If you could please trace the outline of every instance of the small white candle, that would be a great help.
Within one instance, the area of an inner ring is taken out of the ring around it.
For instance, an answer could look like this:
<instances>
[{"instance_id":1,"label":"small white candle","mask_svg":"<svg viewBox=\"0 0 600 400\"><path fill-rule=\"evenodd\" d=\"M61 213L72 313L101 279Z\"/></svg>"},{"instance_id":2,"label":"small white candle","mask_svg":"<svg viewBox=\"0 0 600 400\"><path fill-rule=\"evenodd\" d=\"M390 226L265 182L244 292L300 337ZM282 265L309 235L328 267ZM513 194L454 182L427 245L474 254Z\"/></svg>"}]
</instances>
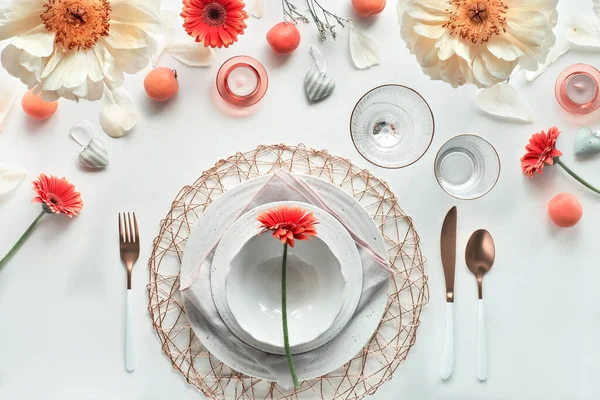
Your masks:
<instances>
[{"instance_id":1,"label":"small white candle","mask_svg":"<svg viewBox=\"0 0 600 400\"><path fill-rule=\"evenodd\" d=\"M257 87L258 83L258 78L254 70L248 67L244 66L238 66L232 70L229 74L227 81L229 88L235 95L240 96L247 96L253 93Z\"/></svg>"},{"instance_id":2,"label":"small white candle","mask_svg":"<svg viewBox=\"0 0 600 400\"><path fill-rule=\"evenodd\" d=\"M575 74L567 81L566 91L567 95L571 101L577 104L586 104L592 101L596 95L598 89L593 79L585 74Z\"/></svg>"}]
</instances>

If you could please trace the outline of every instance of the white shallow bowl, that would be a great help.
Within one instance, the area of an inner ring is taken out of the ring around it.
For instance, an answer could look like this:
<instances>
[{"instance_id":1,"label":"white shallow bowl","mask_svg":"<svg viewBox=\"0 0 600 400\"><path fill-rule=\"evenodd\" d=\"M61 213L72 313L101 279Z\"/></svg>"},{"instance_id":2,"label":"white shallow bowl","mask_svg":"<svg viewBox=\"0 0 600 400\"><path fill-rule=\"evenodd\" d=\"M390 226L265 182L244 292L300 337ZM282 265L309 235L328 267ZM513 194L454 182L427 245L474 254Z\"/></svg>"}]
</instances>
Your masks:
<instances>
[{"instance_id":1,"label":"white shallow bowl","mask_svg":"<svg viewBox=\"0 0 600 400\"><path fill-rule=\"evenodd\" d=\"M287 289L288 329L292 354L308 352L329 342L348 324L355 312L361 297L363 281L363 270L357 247L347 230L333 216L316 206L299 202L287 201L267 204L254 208L243 215L228 229L217 247L211 270L211 289L215 306L226 325L236 336L249 345L265 352L275 354L285 354L283 338L281 306L281 272L283 244L269 233L258 236L260 225L256 218L262 212L284 205L291 207L301 207L313 213L319 222L317 226L317 236L307 241L295 241L295 248L288 246Z\"/></svg>"},{"instance_id":2,"label":"white shallow bowl","mask_svg":"<svg viewBox=\"0 0 600 400\"><path fill-rule=\"evenodd\" d=\"M226 295L228 306L241 328L259 342L284 349L282 322L282 254L283 246L280 241L265 233L260 236L253 236L242 248L231 261L229 273L226 280ZM298 346L309 343L316 339L330 328L342 308L344 301L345 282L339 261L325 242L317 237L307 241L296 241L294 248L288 246L287 265L287 299L288 325L290 346Z\"/></svg>"}]
</instances>

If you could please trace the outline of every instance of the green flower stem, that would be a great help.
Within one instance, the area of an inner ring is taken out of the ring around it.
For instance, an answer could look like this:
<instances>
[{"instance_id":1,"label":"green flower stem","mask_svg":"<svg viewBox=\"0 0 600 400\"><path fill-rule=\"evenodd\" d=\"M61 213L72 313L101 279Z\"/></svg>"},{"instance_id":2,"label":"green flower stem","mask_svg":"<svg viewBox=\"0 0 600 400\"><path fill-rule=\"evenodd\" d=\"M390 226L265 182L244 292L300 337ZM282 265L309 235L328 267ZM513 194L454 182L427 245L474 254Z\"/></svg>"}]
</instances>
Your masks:
<instances>
[{"instance_id":1,"label":"green flower stem","mask_svg":"<svg viewBox=\"0 0 600 400\"><path fill-rule=\"evenodd\" d=\"M43 210L42 211L33 222L29 227L23 234L11 249L0 261L0 271L4 267L9 260L17 251L31 234L38 223L43 216L47 212Z\"/></svg>"},{"instance_id":2,"label":"green flower stem","mask_svg":"<svg viewBox=\"0 0 600 400\"><path fill-rule=\"evenodd\" d=\"M596 193L600 194L600 190L599 190L590 184L568 167L557 157L553 160L559 165L568 173L574 178L586 187Z\"/></svg>"},{"instance_id":3,"label":"green flower stem","mask_svg":"<svg viewBox=\"0 0 600 400\"><path fill-rule=\"evenodd\" d=\"M288 364L295 388L297 389L299 386L289 343L288 327L287 316L287 305L286 292L287 258L288 244L285 242L284 247L282 265L282 316L283 330L285 351Z\"/></svg>"}]
</instances>

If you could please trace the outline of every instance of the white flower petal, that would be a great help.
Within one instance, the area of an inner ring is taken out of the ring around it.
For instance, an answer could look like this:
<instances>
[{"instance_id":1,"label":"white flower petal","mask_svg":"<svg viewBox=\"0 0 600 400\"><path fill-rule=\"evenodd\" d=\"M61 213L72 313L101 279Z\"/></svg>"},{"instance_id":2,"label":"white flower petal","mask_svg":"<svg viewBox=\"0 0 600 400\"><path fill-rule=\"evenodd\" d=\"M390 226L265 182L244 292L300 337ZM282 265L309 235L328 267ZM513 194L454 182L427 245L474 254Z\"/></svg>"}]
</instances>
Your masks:
<instances>
[{"instance_id":1,"label":"white flower petal","mask_svg":"<svg viewBox=\"0 0 600 400\"><path fill-rule=\"evenodd\" d=\"M542 73L546 71L548 67L560 57L568 52L570 48L570 43L565 38L561 38L550 51L544 63L540 64L536 71L526 71L526 79L531 82L541 75Z\"/></svg>"},{"instance_id":2,"label":"white flower petal","mask_svg":"<svg viewBox=\"0 0 600 400\"><path fill-rule=\"evenodd\" d=\"M103 38L103 41L107 43L111 47L115 49L132 49L147 48L149 47L148 36L142 29L135 26L117 23L111 23L110 32L108 36Z\"/></svg>"},{"instance_id":3,"label":"white flower petal","mask_svg":"<svg viewBox=\"0 0 600 400\"><path fill-rule=\"evenodd\" d=\"M123 136L132 130L137 125L137 110L128 92L121 88L112 91L110 90L105 90L103 104L100 113L100 123L103 129L109 136L117 138Z\"/></svg>"},{"instance_id":4,"label":"white flower petal","mask_svg":"<svg viewBox=\"0 0 600 400\"><path fill-rule=\"evenodd\" d=\"M480 90L477 99L477 104L480 109L489 114L505 119L532 123L535 119L533 113L527 102L520 95L513 86L509 84L501 83L486 89Z\"/></svg>"},{"instance_id":5,"label":"white flower petal","mask_svg":"<svg viewBox=\"0 0 600 400\"><path fill-rule=\"evenodd\" d=\"M569 18L566 24L567 28L566 38L572 43L579 46L590 47L600 47L600 21L595 17L590 17L580 14L572 14Z\"/></svg>"},{"instance_id":6,"label":"white flower petal","mask_svg":"<svg viewBox=\"0 0 600 400\"><path fill-rule=\"evenodd\" d=\"M600 17L600 0L592 0L593 8L594 12L599 19Z\"/></svg>"},{"instance_id":7,"label":"white flower petal","mask_svg":"<svg viewBox=\"0 0 600 400\"><path fill-rule=\"evenodd\" d=\"M30 54L37 57L47 57L51 55L54 50L54 42L56 34L47 30L44 26L40 26L14 39L11 43L14 46L25 51Z\"/></svg>"},{"instance_id":8,"label":"white flower petal","mask_svg":"<svg viewBox=\"0 0 600 400\"><path fill-rule=\"evenodd\" d=\"M196 42L193 38L183 32L179 32L166 47L165 52L175 58L179 61L191 67L203 67L211 65L214 59L214 51L212 48L206 47L201 43Z\"/></svg>"},{"instance_id":9,"label":"white flower petal","mask_svg":"<svg viewBox=\"0 0 600 400\"><path fill-rule=\"evenodd\" d=\"M135 5L128 2L115 3L114 0L111 4L112 11L111 14L111 30L112 28L112 24L116 23L138 27L149 33L158 33L161 29L161 23L159 15L159 9L150 2L142 4Z\"/></svg>"},{"instance_id":10,"label":"white flower petal","mask_svg":"<svg viewBox=\"0 0 600 400\"><path fill-rule=\"evenodd\" d=\"M0 41L8 39L20 35L33 29L43 24L40 16L45 10L44 6L45 2L37 0L17 0L11 2L3 1L0 4Z\"/></svg>"},{"instance_id":11,"label":"white flower petal","mask_svg":"<svg viewBox=\"0 0 600 400\"><path fill-rule=\"evenodd\" d=\"M264 16L265 6L265 0L254 0L253 6L252 6L250 10L250 14L254 17L259 19L263 17Z\"/></svg>"},{"instance_id":12,"label":"white flower petal","mask_svg":"<svg viewBox=\"0 0 600 400\"><path fill-rule=\"evenodd\" d=\"M148 48L130 49L116 49L108 48L115 61L115 68L128 74L135 74L145 68L149 64Z\"/></svg>"},{"instance_id":13,"label":"white flower petal","mask_svg":"<svg viewBox=\"0 0 600 400\"><path fill-rule=\"evenodd\" d=\"M61 60L57 64L44 81L42 85L42 90L57 91L62 88L75 88L80 86L87 78L87 66L88 58L84 52L74 51L68 51L63 53Z\"/></svg>"},{"instance_id":14,"label":"white flower petal","mask_svg":"<svg viewBox=\"0 0 600 400\"><path fill-rule=\"evenodd\" d=\"M156 43L156 49L151 59L153 67L156 67L160 58L168 45L173 39L175 35L177 25L179 24L179 16L175 12L164 10L160 14L160 20L162 28L159 34L155 35L154 39Z\"/></svg>"},{"instance_id":15,"label":"white flower petal","mask_svg":"<svg viewBox=\"0 0 600 400\"><path fill-rule=\"evenodd\" d=\"M36 79L39 79L40 73L43 67L44 59L40 57L36 56L30 54L25 51L22 51L19 56L18 59L20 66L31 72L35 74Z\"/></svg>"},{"instance_id":16,"label":"white flower petal","mask_svg":"<svg viewBox=\"0 0 600 400\"><path fill-rule=\"evenodd\" d=\"M32 89L38 81L37 76L39 75L39 71L31 71L22 65L20 63L21 56L26 53L22 50L8 44L1 53L1 59L3 67L7 70L9 74L20 79L23 83L27 85L28 89Z\"/></svg>"},{"instance_id":17,"label":"white flower petal","mask_svg":"<svg viewBox=\"0 0 600 400\"><path fill-rule=\"evenodd\" d=\"M381 61L380 51L377 42L360 32L351 24L349 34L350 52L354 65L359 69L365 69L375 65L379 65Z\"/></svg>"},{"instance_id":18,"label":"white flower petal","mask_svg":"<svg viewBox=\"0 0 600 400\"><path fill-rule=\"evenodd\" d=\"M4 164L0 164L0 194L5 194L11 191L17 187L23 180L27 175L27 171L20 167Z\"/></svg>"},{"instance_id":19,"label":"white flower petal","mask_svg":"<svg viewBox=\"0 0 600 400\"><path fill-rule=\"evenodd\" d=\"M19 82L15 79L8 75L6 71L0 68L0 80L2 83L2 90L0 90L0 133L3 129L4 124L13 105L16 98L17 93L17 89L19 86Z\"/></svg>"},{"instance_id":20,"label":"white flower petal","mask_svg":"<svg viewBox=\"0 0 600 400\"><path fill-rule=\"evenodd\" d=\"M75 97L85 98L89 101L97 101L101 99L103 95L105 86L103 81L95 82L89 78L88 78L79 86L70 90ZM63 94L63 90L66 92L66 88L58 91Z\"/></svg>"}]
</instances>

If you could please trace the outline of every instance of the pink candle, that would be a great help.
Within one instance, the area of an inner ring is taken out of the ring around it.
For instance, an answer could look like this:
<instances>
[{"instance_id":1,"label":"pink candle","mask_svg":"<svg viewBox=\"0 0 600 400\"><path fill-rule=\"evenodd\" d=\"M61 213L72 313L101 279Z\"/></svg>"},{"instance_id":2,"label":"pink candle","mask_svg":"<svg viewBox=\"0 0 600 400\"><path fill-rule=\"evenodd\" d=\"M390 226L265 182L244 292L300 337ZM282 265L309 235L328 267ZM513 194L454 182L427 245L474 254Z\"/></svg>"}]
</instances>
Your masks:
<instances>
[{"instance_id":1,"label":"pink candle","mask_svg":"<svg viewBox=\"0 0 600 400\"><path fill-rule=\"evenodd\" d=\"M567 81L566 92L570 100L577 104L586 104L593 100L597 93L597 87L593 79L584 73L572 75Z\"/></svg>"},{"instance_id":2,"label":"pink candle","mask_svg":"<svg viewBox=\"0 0 600 400\"><path fill-rule=\"evenodd\" d=\"M253 105L260 101L266 93L268 86L268 78L267 71L261 63L251 57L245 56L236 56L226 61L221 67L218 73L216 82L218 92L225 101L230 104L239 107L248 107Z\"/></svg>"},{"instance_id":3,"label":"pink candle","mask_svg":"<svg viewBox=\"0 0 600 400\"><path fill-rule=\"evenodd\" d=\"M247 96L253 93L256 89L258 85L258 74L251 68L243 65L232 69L227 78L228 86L233 93L238 96Z\"/></svg>"},{"instance_id":4,"label":"pink candle","mask_svg":"<svg viewBox=\"0 0 600 400\"><path fill-rule=\"evenodd\" d=\"M599 85L600 81L600 71L590 65L584 64L574 64L563 71L558 77L555 87L555 92L557 100L562 107L567 111L574 114L587 114L592 112L600 107Z\"/></svg>"}]
</instances>

